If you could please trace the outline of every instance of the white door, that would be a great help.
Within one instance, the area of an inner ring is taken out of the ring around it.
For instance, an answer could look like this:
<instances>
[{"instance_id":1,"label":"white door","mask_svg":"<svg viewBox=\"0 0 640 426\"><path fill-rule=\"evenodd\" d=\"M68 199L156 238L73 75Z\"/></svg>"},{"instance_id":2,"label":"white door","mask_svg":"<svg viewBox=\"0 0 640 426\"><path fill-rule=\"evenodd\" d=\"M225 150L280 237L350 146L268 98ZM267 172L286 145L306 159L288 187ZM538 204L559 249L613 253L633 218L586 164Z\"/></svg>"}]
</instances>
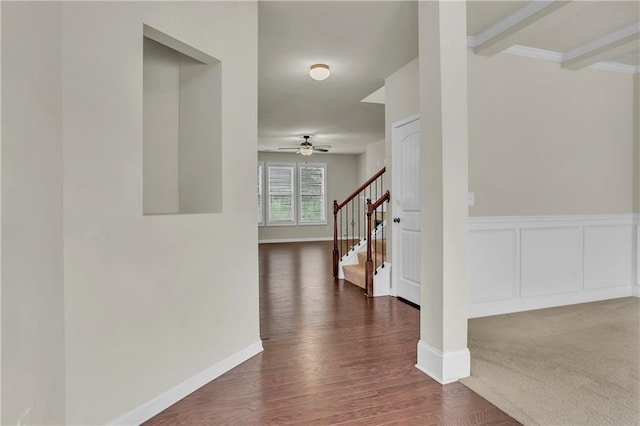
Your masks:
<instances>
[{"instance_id":1,"label":"white door","mask_svg":"<svg viewBox=\"0 0 640 426\"><path fill-rule=\"evenodd\" d=\"M420 240L420 129L419 118L415 116L394 124L392 130L392 147L393 151L392 162L393 177L391 190L393 224L392 243L393 287L395 287L395 295L418 305L420 304L420 277L421 273Z\"/></svg>"}]
</instances>

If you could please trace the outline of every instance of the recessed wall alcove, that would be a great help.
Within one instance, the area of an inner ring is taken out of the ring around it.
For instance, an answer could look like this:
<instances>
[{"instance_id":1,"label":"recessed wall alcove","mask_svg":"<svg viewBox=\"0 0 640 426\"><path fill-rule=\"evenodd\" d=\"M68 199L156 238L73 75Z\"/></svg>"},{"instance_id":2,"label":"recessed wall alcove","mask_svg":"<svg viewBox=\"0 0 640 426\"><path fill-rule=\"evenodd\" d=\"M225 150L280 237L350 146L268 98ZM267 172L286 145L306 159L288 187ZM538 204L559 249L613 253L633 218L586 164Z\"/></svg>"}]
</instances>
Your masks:
<instances>
[{"instance_id":1,"label":"recessed wall alcove","mask_svg":"<svg viewBox=\"0 0 640 426\"><path fill-rule=\"evenodd\" d=\"M148 25L143 25L143 215L213 213L222 212L221 135L221 61L179 40Z\"/></svg>"}]
</instances>

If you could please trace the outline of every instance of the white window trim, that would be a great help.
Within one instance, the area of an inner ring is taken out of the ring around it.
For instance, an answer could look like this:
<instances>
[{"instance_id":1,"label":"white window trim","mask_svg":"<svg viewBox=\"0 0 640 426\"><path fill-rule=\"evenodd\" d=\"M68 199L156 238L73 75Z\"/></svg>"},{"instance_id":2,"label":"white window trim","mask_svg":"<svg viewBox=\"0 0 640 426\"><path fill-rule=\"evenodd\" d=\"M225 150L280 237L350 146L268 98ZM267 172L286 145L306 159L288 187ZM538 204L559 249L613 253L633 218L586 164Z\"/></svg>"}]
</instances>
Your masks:
<instances>
[{"instance_id":1,"label":"white window trim","mask_svg":"<svg viewBox=\"0 0 640 426\"><path fill-rule=\"evenodd\" d=\"M261 173L262 183L261 193L262 217L262 222L257 223L259 227L270 226L316 226L328 224L328 204L327 183L328 179L327 174L327 163L294 162L270 162L258 161L258 173ZM293 221L281 222L270 222L269 185L269 166L282 167L291 167L294 173L293 192L293 200L294 204L293 213L294 218ZM301 217L302 196L300 189L300 179L301 169L306 166L315 167L320 167L324 169L324 177L323 187L324 193L324 221L302 222Z\"/></svg>"},{"instance_id":2,"label":"white window trim","mask_svg":"<svg viewBox=\"0 0 640 426\"><path fill-rule=\"evenodd\" d=\"M297 200L297 163L275 162L267 162L265 167L266 187L265 195L266 205L266 226L297 226L297 208L296 204ZM293 200L293 217L292 221L271 222L270 217L270 203L269 199L270 189L269 168L271 167L291 167L293 171L293 192L292 196Z\"/></svg>"},{"instance_id":3,"label":"white window trim","mask_svg":"<svg viewBox=\"0 0 640 426\"><path fill-rule=\"evenodd\" d=\"M258 185L260 188L260 219L262 219L258 222L258 226L265 226L266 222L265 193L265 163L259 160L257 170L259 180Z\"/></svg>"},{"instance_id":4,"label":"white window trim","mask_svg":"<svg viewBox=\"0 0 640 426\"><path fill-rule=\"evenodd\" d=\"M328 201L327 192L327 163L315 163L305 162L303 163L298 163L296 181L296 187L297 193L296 206L298 221L297 219L298 226L302 226L327 225L327 205ZM309 221L303 222L301 210L302 204L301 177L301 170L305 167L312 167L321 168L324 170L323 175L323 207L324 219L320 221Z\"/></svg>"}]
</instances>

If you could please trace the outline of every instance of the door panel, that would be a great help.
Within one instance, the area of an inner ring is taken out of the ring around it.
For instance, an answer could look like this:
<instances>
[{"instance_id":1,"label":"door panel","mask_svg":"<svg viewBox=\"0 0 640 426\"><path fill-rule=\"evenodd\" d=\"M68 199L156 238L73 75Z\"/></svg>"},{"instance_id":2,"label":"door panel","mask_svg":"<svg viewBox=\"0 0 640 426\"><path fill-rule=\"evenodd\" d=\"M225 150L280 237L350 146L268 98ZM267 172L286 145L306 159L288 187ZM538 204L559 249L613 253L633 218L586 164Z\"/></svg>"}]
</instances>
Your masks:
<instances>
[{"instance_id":1,"label":"door panel","mask_svg":"<svg viewBox=\"0 0 640 426\"><path fill-rule=\"evenodd\" d=\"M393 237L393 275L396 296L403 298L419 305L420 301L421 252L420 247L420 144L419 119L416 118L394 127L392 136L393 152L393 186L392 191L394 224Z\"/></svg>"}]
</instances>

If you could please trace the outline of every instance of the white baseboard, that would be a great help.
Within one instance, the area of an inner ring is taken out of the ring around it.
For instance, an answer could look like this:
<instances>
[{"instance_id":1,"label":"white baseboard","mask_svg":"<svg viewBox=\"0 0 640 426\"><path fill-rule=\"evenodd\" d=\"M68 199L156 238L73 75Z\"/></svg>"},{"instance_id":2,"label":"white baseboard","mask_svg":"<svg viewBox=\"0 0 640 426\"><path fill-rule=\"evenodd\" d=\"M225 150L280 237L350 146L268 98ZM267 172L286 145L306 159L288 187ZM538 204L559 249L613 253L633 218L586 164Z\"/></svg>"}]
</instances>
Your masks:
<instances>
[{"instance_id":1,"label":"white baseboard","mask_svg":"<svg viewBox=\"0 0 640 426\"><path fill-rule=\"evenodd\" d=\"M631 296L632 292L630 287L621 287L552 295L543 296L527 299L528 298L514 299L484 303L476 303L469 306L468 318L476 318L518 312L584 303L613 299Z\"/></svg>"},{"instance_id":2,"label":"white baseboard","mask_svg":"<svg viewBox=\"0 0 640 426\"><path fill-rule=\"evenodd\" d=\"M442 384L448 384L470 376L470 353L468 349L448 352L444 353L432 347L426 343L420 340L417 347L417 362L416 367L423 372Z\"/></svg>"},{"instance_id":3,"label":"white baseboard","mask_svg":"<svg viewBox=\"0 0 640 426\"><path fill-rule=\"evenodd\" d=\"M285 239L268 239L258 240L259 244L278 243L284 243L305 242L328 241L333 241L333 237L311 237L307 238L293 238Z\"/></svg>"},{"instance_id":4,"label":"white baseboard","mask_svg":"<svg viewBox=\"0 0 640 426\"><path fill-rule=\"evenodd\" d=\"M228 357L220 362L185 381L117 419L109 423L111 425L139 425L156 415L167 408L211 381L254 356L263 351L262 342L258 341L238 352Z\"/></svg>"}]
</instances>

